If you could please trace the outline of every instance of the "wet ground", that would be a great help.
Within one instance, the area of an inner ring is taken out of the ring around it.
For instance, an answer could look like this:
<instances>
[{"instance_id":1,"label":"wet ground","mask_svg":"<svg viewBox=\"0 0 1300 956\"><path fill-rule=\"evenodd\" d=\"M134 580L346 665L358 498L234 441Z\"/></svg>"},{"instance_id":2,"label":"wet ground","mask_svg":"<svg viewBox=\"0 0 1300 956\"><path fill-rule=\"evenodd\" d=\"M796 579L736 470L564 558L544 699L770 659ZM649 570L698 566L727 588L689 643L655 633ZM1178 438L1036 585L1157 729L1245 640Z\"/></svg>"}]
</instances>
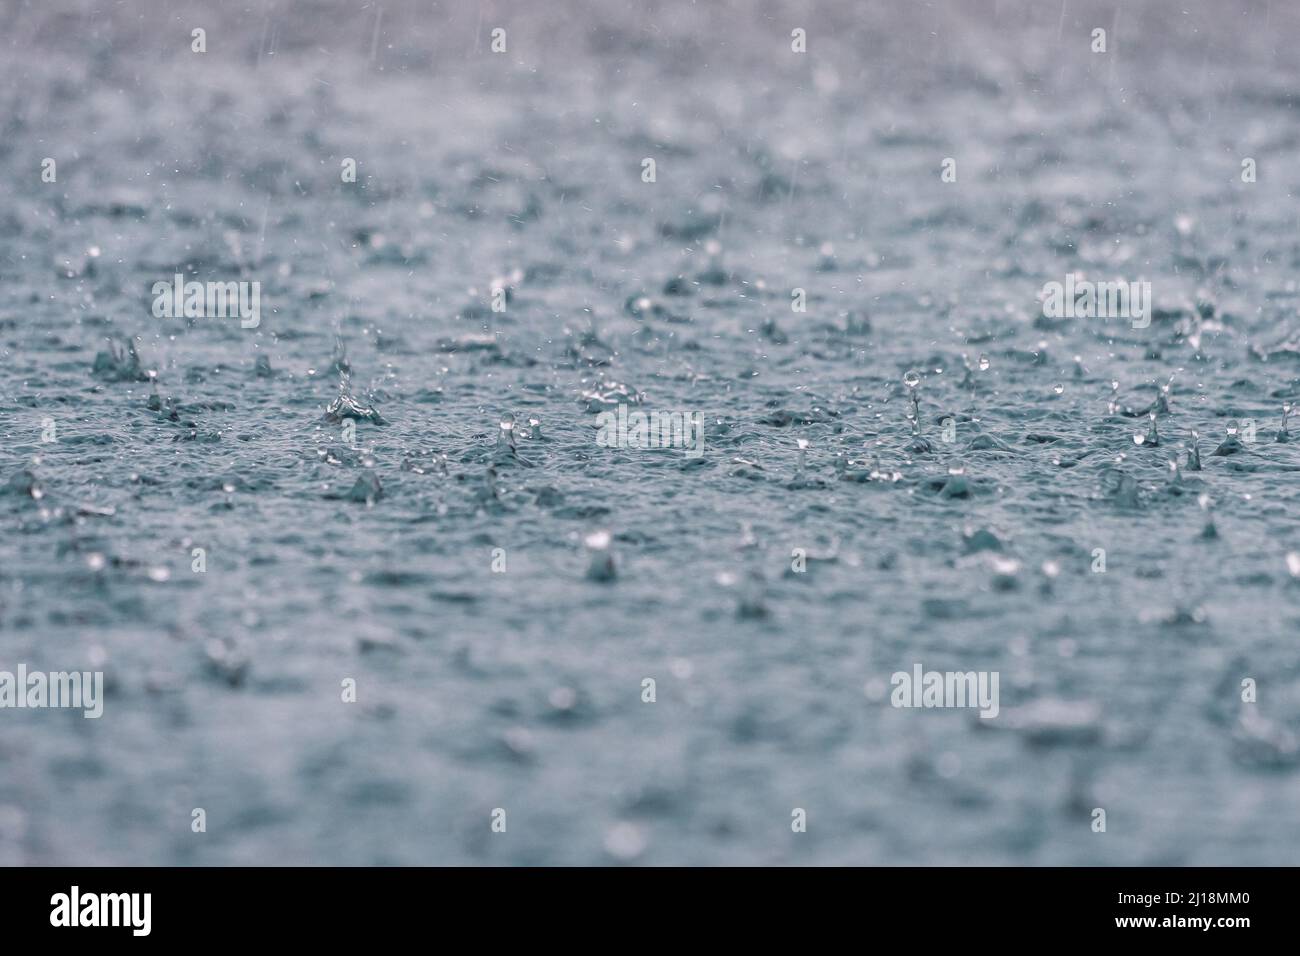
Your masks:
<instances>
[{"instance_id":1,"label":"wet ground","mask_svg":"<svg viewBox=\"0 0 1300 956\"><path fill-rule=\"evenodd\" d=\"M1300 838L1300 552L1300 422L1279 442L1284 406L1300 395L1297 12L1278 4L889 4L480 4L257 3L216 15L199 4L10 3L0 48L0 669L103 670L109 687L101 720L57 710L0 710L0 862L8 864L591 864L1292 864ZM1150 281L1156 309L1148 329L1117 319L1044 319L1038 292L1068 274ZM1000 716L890 707L890 675L914 666L1001 674ZM599 447L596 414L625 395L648 410L702 413L706 454ZM179 272L196 281L259 281L262 320L153 317L151 287ZM615 573L605 563L583 540L604 530ZM502 416L514 416L514 451L500 437ZM1091 52L1093 28L1107 29L1107 53Z\"/></svg>"}]
</instances>

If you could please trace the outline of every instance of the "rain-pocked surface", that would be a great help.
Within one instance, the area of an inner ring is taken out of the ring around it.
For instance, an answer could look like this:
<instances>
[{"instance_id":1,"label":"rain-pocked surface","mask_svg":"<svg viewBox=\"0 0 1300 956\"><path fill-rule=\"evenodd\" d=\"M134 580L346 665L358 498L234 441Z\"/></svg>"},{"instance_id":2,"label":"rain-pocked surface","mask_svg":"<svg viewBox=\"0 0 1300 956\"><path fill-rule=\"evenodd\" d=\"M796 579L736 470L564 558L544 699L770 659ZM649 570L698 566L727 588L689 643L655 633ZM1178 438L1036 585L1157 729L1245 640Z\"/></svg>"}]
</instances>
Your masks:
<instances>
[{"instance_id":1,"label":"rain-pocked surface","mask_svg":"<svg viewBox=\"0 0 1300 956\"><path fill-rule=\"evenodd\" d=\"M1300 840L1300 421L1279 441L1284 405L1300 396L1297 14L1284 3L553 3L443 4L296 2L202 4L10 3L0 54L0 669L104 671L103 717L68 710L0 709L0 861L7 864L582 863L1292 864ZM1151 282L1151 321L1044 318L1039 292L1067 275ZM891 707L891 675L914 668L1000 674L1000 713ZM616 405L702 415L705 453L599 446L597 414ZM154 317L152 285L180 273L190 280L260 282L261 320Z\"/></svg>"}]
</instances>

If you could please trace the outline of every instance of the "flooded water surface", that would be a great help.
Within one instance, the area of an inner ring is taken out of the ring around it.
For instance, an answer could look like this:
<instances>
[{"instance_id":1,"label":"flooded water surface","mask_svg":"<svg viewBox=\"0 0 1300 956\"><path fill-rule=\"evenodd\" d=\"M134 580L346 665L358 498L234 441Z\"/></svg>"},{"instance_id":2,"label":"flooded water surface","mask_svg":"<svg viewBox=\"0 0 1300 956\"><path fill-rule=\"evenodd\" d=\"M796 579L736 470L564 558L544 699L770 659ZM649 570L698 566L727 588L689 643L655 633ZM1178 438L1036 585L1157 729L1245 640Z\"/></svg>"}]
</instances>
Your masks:
<instances>
[{"instance_id":1,"label":"flooded water surface","mask_svg":"<svg viewBox=\"0 0 1300 956\"><path fill-rule=\"evenodd\" d=\"M1300 393L1298 13L1283 5L1039 3L377 3L117 4L11 3L0 48L0 672L102 672L102 711L10 704L0 710L0 860L2 864L1286 864L1300 847L1300 425L1285 420Z\"/></svg>"}]
</instances>

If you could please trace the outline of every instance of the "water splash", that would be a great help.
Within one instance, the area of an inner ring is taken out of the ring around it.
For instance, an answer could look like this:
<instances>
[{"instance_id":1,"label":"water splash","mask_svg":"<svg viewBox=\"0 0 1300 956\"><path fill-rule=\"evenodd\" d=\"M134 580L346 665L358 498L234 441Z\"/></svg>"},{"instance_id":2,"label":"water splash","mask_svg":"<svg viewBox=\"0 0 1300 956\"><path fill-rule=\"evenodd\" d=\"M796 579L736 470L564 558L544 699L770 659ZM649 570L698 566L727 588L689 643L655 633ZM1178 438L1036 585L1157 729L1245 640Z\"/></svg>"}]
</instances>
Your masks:
<instances>
[{"instance_id":1,"label":"water splash","mask_svg":"<svg viewBox=\"0 0 1300 956\"><path fill-rule=\"evenodd\" d=\"M372 507L384 494L383 488L379 478L374 471L367 469L359 475L349 493L348 498L355 502L361 502Z\"/></svg>"},{"instance_id":2,"label":"water splash","mask_svg":"<svg viewBox=\"0 0 1300 956\"><path fill-rule=\"evenodd\" d=\"M336 335L329 368L341 375L351 376L352 368L347 352L346 345L341 336Z\"/></svg>"},{"instance_id":3,"label":"water splash","mask_svg":"<svg viewBox=\"0 0 1300 956\"><path fill-rule=\"evenodd\" d=\"M1133 436L1134 444L1146 447L1156 447L1160 444L1157 429L1157 414L1153 409L1149 414L1149 423L1147 431L1144 435L1139 433Z\"/></svg>"},{"instance_id":4,"label":"water splash","mask_svg":"<svg viewBox=\"0 0 1300 956\"><path fill-rule=\"evenodd\" d=\"M515 422L514 416L509 413L504 413L500 420L497 441L497 449L508 451L512 456L516 451Z\"/></svg>"},{"instance_id":5,"label":"water splash","mask_svg":"<svg viewBox=\"0 0 1300 956\"><path fill-rule=\"evenodd\" d=\"M28 497L40 502L44 496L44 492L36 475L31 470L23 469L12 475L6 487L6 493L21 497Z\"/></svg>"},{"instance_id":6,"label":"water splash","mask_svg":"<svg viewBox=\"0 0 1300 956\"><path fill-rule=\"evenodd\" d=\"M824 482L820 479L809 474L807 467L807 454L811 442L806 438L800 437L796 439L797 457L795 473L785 487L793 489L819 488L824 486Z\"/></svg>"},{"instance_id":7,"label":"water splash","mask_svg":"<svg viewBox=\"0 0 1300 956\"><path fill-rule=\"evenodd\" d=\"M91 373L96 377L109 382L143 382L149 380L150 374L143 369L134 341L130 339L125 340L125 344L120 346L117 341L110 339L108 343L108 350L96 353Z\"/></svg>"},{"instance_id":8,"label":"water splash","mask_svg":"<svg viewBox=\"0 0 1300 956\"><path fill-rule=\"evenodd\" d=\"M1161 414L1167 414L1171 413L1172 386L1175 376L1171 375L1166 383L1158 387L1153 409L1153 412L1157 412Z\"/></svg>"},{"instance_id":9,"label":"water splash","mask_svg":"<svg viewBox=\"0 0 1300 956\"><path fill-rule=\"evenodd\" d=\"M1200 537L1207 540L1218 539L1219 533L1212 513L1212 500L1208 494L1203 493L1198 496L1198 504L1205 517Z\"/></svg>"},{"instance_id":10,"label":"water splash","mask_svg":"<svg viewBox=\"0 0 1300 956\"><path fill-rule=\"evenodd\" d=\"M1168 483L1169 489L1175 493L1180 493L1183 489L1183 478L1177 457L1171 457L1168 461Z\"/></svg>"},{"instance_id":11,"label":"water splash","mask_svg":"<svg viewBox=\"0 0 1300 956\"><path fill-rule=\"evenodd\" d=\"M920 430L919 396L920 374L915 370L909 370L904 375L902 380L909 393L910 408L906 414L910 425L911 436L905 450L913 454L925 454L932 451L932 447L929 441L922 436Z\"/></svg>"},{"instance_id":12,"label":"water splash","mask_svg":"<svg viewBox=\"0 0 1300 956\"><path fill-rule=\"evenodd\" d=\"M603 582L613 581L616 577L615 561L612 551L612 535L607 529L598 529L586 535L583 540L588 559L586 576L589 580Z\"/></svg>"},{"instance_id":13,"label":"water splash","mask_svg":"<svg viewBox=\"0 0 1300 956\"><path fill-rule=\"evenodd\" d=\"M966 469L964 463L954 458L948 465L948 477L940 491L941 496L945 498L956 498L963 499L971 497L972 492L966 476Z\"/></svg>"},{"instance_id":14,"label":"water splash","mask_svg":"<svg viewBox=\"0 0 1300 956\"><path fill-rule=\"evenodd\" d=\"M504 467L518 465L526 467L534 467L534 463L520 455L517 448L517 444L519 433L514 416L508 412L503 414L499 421L499 426L496 443L491 454L491 460L495 465Z\"/></svg>"},{"instance_id":15,"label":"water splash","mask_svg":"<svg viewBox=\"0 0 1300 956\"><path fill-rule=\"evenodd\" d=\"M1105 496L1116 505L1122 508L1137 508L1142 506L1140 487L1135 478L1117 468L1112 468L1103 473L1102 480L1102 489Z\"/></svg>"},{"instance_id":16,"label":"water splash","mask_svg":"<svg viewBox=\"0 0 1300 956\"><path fill-rule=\"evenodd\" d=\"M581 392L579 399L589 413L596 413L616 410L620 404L633 405L641 405L644 397L640 392L626 384L607 379L603 379L594 386Z\"/></svg>"},{"instance_id":17,"label":"water splash","mask_svg":"<svg viewBox=\"0 0 1300 956\"><path fill-rule=\"evenodd\" d=\"M1202 466L1199 445L1199 431L1192 428L1190 432L1192 441L1191 447L1187 451L1186 460L1188 471L1202 471Z\"/></svg>"},{"instance_id":18,"label":"water splash","mask_svg":"<svg viewBox=\"0 0 1300 956\"><path fill-rule=\"evenodd\" d=\"M1239 453L1245 450L1244 446L1238 437L1239 426L1236 420L1230 420L1227 424L1227 437L1211 454L1215 456L1227 456Z\"/></svg>"},{"instance_id":19,"label":"water splash","mask_svg":"<svg viewBox=\"0 0 1300 956\"><path fill-rule=\"evenodd\" d=\"M350 385L351 377L349 371L340 370L339 395L326 408L321 421L337 425L346 419L369 422L382 427L388 424L377 409L358 400L351 393Z\"/></svg>"}]
</instances>

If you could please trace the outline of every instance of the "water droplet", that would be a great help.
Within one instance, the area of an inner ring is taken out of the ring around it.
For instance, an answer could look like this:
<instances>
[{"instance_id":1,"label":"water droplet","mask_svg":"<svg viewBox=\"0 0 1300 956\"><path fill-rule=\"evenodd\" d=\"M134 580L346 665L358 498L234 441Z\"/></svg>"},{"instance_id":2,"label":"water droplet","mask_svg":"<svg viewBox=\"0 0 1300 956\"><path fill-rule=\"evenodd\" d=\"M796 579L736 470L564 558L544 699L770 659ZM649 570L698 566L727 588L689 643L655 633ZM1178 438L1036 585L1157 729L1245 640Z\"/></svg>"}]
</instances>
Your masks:
<instances>
[{"instance_id":1,"label":"water droplet","mask_svg":"<svg viewBox=\"0 0 1300 956\"><path fill-rule=\"evenodd\" d=\"M1053 386L1053 390L1056 395L1060 395L1064 393L1065 386L1059 383Z\"/></svg>"},{"instance_id":2,"label":"water droplet","mask_svg":"<svg viewBox=\"0 0 1300 956\"><path fill-rule=\"evenodd\" d=\"M647 840L641 828L634 824L624 822L614 825L606 834L604 840L604 848L609 855L620 860L631 860L636 858L644 852L647 846Z\"/></svg>"},{"instance_id":3,"label":"water droplet","mask_svg":"<svg viewBox=\"0 0 1300 956\"><path fill-rule=\"evenodd\" d=\"M915 370L908 370L904 375L902 380L905 386L910 389L915 389L919 386L921 378L920 374Z\"/></svg>"},{"instance_id":4,"label":"water droplet","mask_svg":"<svg viewBox=\"0 0 1300 956\"><path fill-rule=\"evenodd\" d=\"M980 371L987 371L990 367L991 363L987 355L988 354L981 354L978 361L978 366Z\"/></svg>"},{"instance_id":5,"label":"water droplet","mask_svg":"<svg viewBox=\"0 0 1300 956\"><path fill-rule=\"evenodd\" d=\"M557 687L551 691L548 697L548 701L553 708L560 711L568 711L573 709L576 704L577 698L577 694L572 688L566 687Z\"/></svg>"}]
</instances>

